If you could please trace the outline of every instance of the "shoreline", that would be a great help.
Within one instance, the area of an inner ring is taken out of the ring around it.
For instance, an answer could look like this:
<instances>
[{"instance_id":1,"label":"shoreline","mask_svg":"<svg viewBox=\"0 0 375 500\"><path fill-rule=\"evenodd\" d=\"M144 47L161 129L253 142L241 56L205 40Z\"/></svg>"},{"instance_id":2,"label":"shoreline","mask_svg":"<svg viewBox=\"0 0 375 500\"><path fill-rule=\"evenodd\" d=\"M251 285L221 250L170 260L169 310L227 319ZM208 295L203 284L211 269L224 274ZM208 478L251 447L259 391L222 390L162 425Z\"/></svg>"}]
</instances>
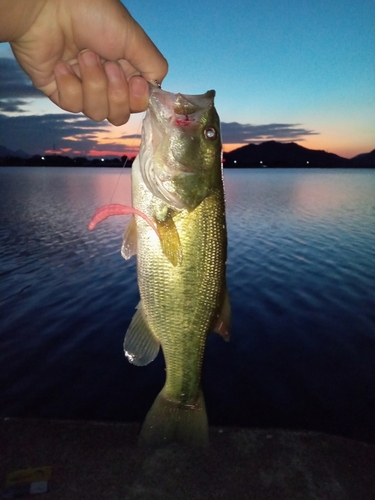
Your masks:
<instances>
[{"instance_id":1,"label":"shoreline","mask_svg":"<svg viewBox=\"0 0 375 500\"><path fill-rule=\"evenodd\" d=\"M225 427L210 427L210 446L200 450L189 449L173 444L161 449L151 450L137 448L137 438L140 427L139 423L126 423L62 420L3 418L0 423L2 493L4 493L5 477L11 472L30 467L52 467L52 475L45 498L49 500L84 499L116 500L164 499L223 499L227 498L265 500L276 498L280 500L315 500L319 499L374 500L375 476L373 470L375 459L375 445L315 432Z\"/></svg>"}]
</instances>

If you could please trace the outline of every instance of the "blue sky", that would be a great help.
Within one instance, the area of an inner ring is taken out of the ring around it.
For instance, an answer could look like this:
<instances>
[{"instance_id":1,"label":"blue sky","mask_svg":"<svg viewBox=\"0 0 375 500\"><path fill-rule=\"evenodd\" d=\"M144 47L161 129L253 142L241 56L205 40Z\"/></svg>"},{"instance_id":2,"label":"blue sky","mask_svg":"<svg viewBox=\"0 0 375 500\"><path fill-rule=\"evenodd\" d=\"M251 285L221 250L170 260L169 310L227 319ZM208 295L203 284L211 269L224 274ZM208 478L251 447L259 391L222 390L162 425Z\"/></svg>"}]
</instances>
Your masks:
<instances>
[{"instance_id":1,"label":"blue sky","mask_svg":"<svg viewBox=\"0 0 375 500\"><path fill-rule=\"evenodd\" d=\"M169 0L149 1L128 0L125 4L169 61L169 73L163 84L164 90L193 94L213 88L217 91L216 105L223 124L223 137L226 151L249 142L267 140L294 141L306 147L325 150L349 157L375 149L375 0L356 0L306 1L300 0L224 1L177 2ZM36 97L12 64L1 59L11 55L8 46L3 43L0 47L0 69L1 73L0 98L9 98L3 102L3 113L17 98L14 76L19 83L18 98L25 102L14 111L3 114L0 123L0 144L15 149L50 148L53 142L66 151L99 151L104 147L107 152L123 150L135 144L134 134L139 132L141 116L137 115L126 126L118 128L85 120L62 112L45 98ZM47 123L50 136L38 139L37 130L29 131L34 120L38 124L41 136ZM14 138L13 130L18 130L18 139ZM33 146L27 143L32 134Z\"/></svg>"}]
</instances>

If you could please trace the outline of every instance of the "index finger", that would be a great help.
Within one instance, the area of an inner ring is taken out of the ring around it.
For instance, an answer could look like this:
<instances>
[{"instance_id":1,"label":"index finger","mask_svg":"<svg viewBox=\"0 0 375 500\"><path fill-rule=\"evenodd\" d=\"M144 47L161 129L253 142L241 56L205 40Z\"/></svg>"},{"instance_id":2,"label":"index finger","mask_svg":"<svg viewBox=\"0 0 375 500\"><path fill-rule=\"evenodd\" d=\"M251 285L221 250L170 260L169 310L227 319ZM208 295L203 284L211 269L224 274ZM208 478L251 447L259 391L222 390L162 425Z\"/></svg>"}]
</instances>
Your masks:
<instances>
[{"instance_id":1,"label":"index finger","mask_svg":"<svg viewBox=\"0 0 375 500\"><path fill-rule=\"evenodd\" d=\"M77 2L76 15L74 29L78 49L90 49L98 54L105 60L118 61L125 60L133 69L126 72L127 79L138 73L150 82L155 80L162 81L168 72L168 63L164 57L142 28L135 20L120 1L110 1L105 2L106 15L99 17L95 15L95 8L90 9L89 14L85 11L80 13L81 2ZM82 27L82 15L86 22L86 26ZM102 0L96 0L103 7Z\"/></svg>"},{"instance_id":2,"label":"index finger","mask_svg":"<svg viewBox=\"0 0 375 500\"><path fill-rule=\"evenodd\" d=\"M167 61L139 24L133 19L132 29L128 31L126 44L124 47L124 57L145 79L151 83L157 82L161 83L165 77L168 71L168 65Z\"/></svg>"}]
</instances>

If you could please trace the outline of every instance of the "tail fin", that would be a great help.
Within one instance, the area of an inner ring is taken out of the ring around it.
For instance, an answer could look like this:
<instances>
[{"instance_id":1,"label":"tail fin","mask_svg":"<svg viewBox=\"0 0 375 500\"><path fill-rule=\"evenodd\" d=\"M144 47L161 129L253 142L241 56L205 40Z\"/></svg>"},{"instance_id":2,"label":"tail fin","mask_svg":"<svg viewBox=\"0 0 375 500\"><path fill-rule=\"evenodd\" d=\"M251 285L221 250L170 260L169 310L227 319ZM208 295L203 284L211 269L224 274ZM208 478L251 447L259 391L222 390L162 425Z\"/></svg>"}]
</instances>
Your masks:
<instances>
[{"instance_id":1,"label":"tail fin","mask_svg":"<svg viewBox=\"0 0 375 500\"><path fill-rule=\"evenodd\" d=\"M202 447L208 445L208 423L203 394L200 390L198 401L194 406L184 405L167 399L163 389L159 394L147 415L141 430L139 441L140 445L154 448L164 446L172 442L177 442L194 447Z\"/></svg>"}]
</instances>

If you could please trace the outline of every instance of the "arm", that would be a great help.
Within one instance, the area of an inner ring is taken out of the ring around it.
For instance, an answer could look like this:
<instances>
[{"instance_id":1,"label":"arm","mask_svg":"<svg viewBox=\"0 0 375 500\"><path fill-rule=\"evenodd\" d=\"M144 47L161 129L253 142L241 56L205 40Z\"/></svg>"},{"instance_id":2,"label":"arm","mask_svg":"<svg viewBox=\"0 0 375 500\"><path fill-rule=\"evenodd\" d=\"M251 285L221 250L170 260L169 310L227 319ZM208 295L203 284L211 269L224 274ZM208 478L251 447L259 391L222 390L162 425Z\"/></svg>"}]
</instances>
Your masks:
<instances>
[{"instance_id":1,"label":"arm","mask_svg":"<svg viewBox=\"0 0 375 500\"><path fill-rule=\"evenodd\" d=\"M130 113L142 111L147 107L148 95L148 82L162 81L167 72L167 62L143 30L118 0L0 0L0 41L9 41L15 56L21 66L29 76L35 86L41 90L54 102L63 109L73 112L82 112L92 119L99 121L107 118L112 124L119 125L125 123L129 118Z\"/></svg>"},{"instance_id":2,"label":"arm","mask_svg":"<svg viewBox=\"0 0 375 500\"><path fill-rule=\"evenodd\" d=\"M0 0L0 42L8 42L24 34L34 22L43 6L44 1L37 0L28 2L24 1Z\"/></svg>"}]
</instances>

